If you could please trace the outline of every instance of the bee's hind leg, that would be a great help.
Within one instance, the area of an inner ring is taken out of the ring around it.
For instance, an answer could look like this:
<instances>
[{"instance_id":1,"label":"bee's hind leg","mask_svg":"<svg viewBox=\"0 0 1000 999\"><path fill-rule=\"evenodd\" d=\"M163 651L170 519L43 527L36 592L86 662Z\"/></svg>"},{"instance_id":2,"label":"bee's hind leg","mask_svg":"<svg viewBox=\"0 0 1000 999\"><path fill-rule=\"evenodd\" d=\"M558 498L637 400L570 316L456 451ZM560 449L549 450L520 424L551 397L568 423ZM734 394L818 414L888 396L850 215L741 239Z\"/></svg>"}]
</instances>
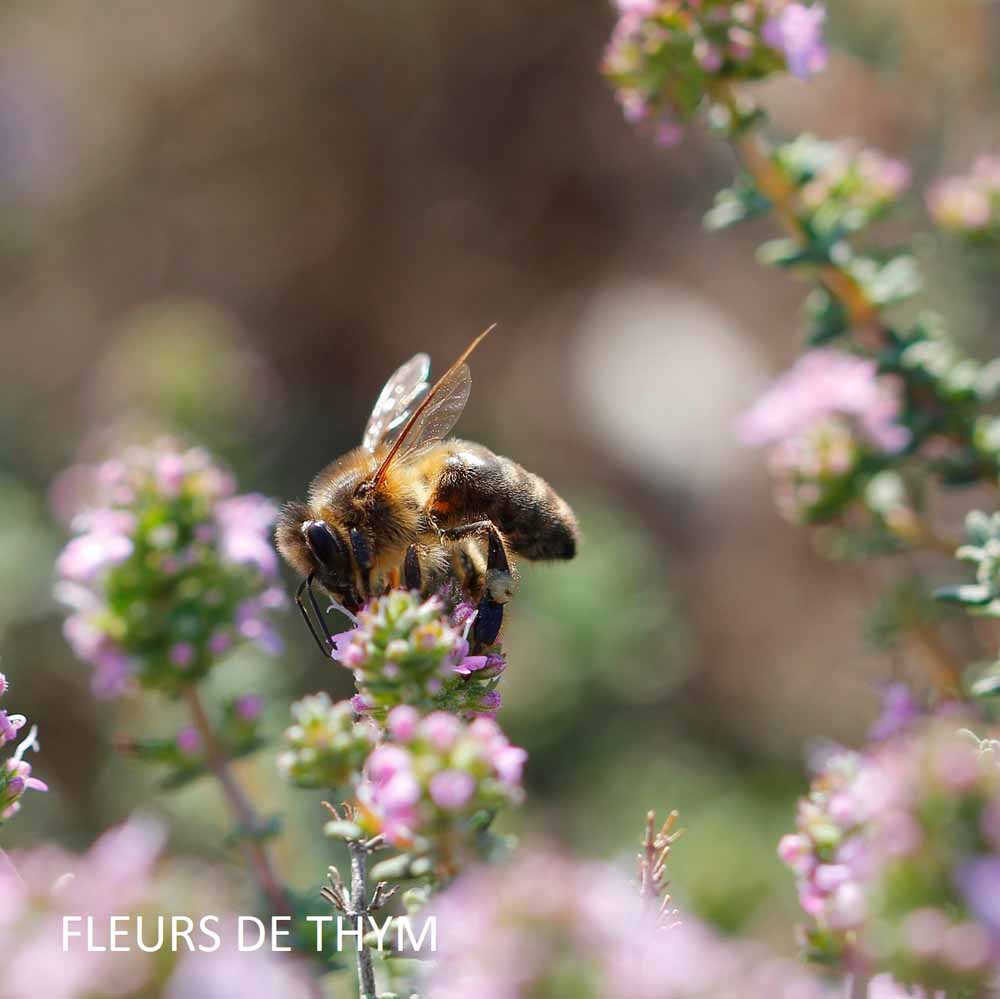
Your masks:
<instances>
[{"instance_id":1,"label":"bee's hind leg","mask_svg":"<svg viewBox=\"0 0 1000 999\"><path fill-rule=\"evenodd\" d=\"M508 601L514 593L516 582L510 564L505 544L500 533L491 520L481 520L445 529L441 533L444 540L457 541L476 534L487 533L488 539L485 586L487 596L497 603L502 605Z\"/></svg>"},{"instance_id":2,"label":"bee's hind leg","mask_svg":"<svg viewBox=\"0 0 1000 999\"><path fill-rule=\"evenodd\" d=\"M444 539L454 541L480 533L487 532L488 544L484 593L478 604L478 611L471 633L474 645L479 648L491 645L496 641L503 621L503 607L513 594L515 583L503 539L491 520L481 520L447 529L441 533Z\"/></svg>"},{"instance_id":3,"label":"bee's hind leg","mask_svg":"<svg viewBox=\"0 0 1000 999\"><path fill-rule=\"evenodd\" d=\"M405 556L403 570L403 582L407 589L420 591L422 584L422 572L417 544L411 544L407 549Z\"/></svg>"}]
</instances>

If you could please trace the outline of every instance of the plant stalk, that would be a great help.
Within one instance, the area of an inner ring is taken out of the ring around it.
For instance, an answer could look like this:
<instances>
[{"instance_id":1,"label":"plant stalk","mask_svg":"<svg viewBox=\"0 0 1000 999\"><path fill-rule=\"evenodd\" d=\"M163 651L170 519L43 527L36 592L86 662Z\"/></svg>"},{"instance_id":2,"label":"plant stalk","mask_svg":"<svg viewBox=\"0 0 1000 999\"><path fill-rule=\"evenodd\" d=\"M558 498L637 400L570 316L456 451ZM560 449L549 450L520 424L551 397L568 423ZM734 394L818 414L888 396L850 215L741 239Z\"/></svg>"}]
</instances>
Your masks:
<instances>
[{"instance_id":1,"label":"plant stalk","mask_svg":"<svg viewBox=\"0 0 1000 999\"><path fill-rule=\"evenodd\" d=\"M368 851L365 843L360 841L348 841L351 860L351 898L352 916L362 921L362 934L357 955L357 964L360 999L375 999L376 988L371 954L363 939L365 929L364 924L369 912L366 876L366 855Z\"/></svg>"},{"instance_id":2,"label":"plant stalk","mask_svg":"<svg viewBox=\"0 0 1000 999\"><path fill-rule=\"evenodd\" d=\"M284 887L274 868L269 852L259 838L263 831L263 826L252 803L232 773L229 760L217 739L204 709L198 689L192 684L183 688L183 696L188 705L194 725L202 738L209 768L218 781L231 812L242 831L241 842L249 866L274 915L289 915L293 909Z\"/></svg>"}]
</instances>

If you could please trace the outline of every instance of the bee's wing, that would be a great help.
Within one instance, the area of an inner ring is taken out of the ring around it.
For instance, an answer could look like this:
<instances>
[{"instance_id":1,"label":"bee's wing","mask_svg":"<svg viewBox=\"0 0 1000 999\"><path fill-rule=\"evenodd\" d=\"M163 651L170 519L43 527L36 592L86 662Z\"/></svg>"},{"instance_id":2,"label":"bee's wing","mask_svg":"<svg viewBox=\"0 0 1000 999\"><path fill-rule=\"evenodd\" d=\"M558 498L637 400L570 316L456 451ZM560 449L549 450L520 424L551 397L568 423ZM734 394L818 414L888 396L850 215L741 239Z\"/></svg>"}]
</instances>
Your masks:
<instances>
[{"instance_id":1,"label":"bee's wing","mask_svg":"<svg viewBox=\"0 0 1000 999\"><path fill-rule=\"evenodd\" d=\"M454 426L465 407L471 388L471 374L466 361L477 345L495 328L495 324L481 333L466 349L449 369L418 403L378 468L372 481L377 485L381 482L393 461L411 456L416 452L443 439Z\"/></svg>"},{"instance_id":2,"label":"bee's wing","mask_svg":"<svg viewBox=\"0 0 1000 999\"><path fill-rule=\"evenodd\" d=\"M397 369L385 385L374 406L366 426L361 447L372 454L382 444L391 443L406 424L414 409L425 396L429 386L430 358L426 353L419 353Z\"/></svg>"},{"instance_id":3,"label":"bee's wing","mask_svg":"<svg viewBox=\"0 0 1000 999\"><path fill-rule=\"evenodd\" d=\"M448 372L436 389L433 397L417 416L396 456L396 460L401 460L444 439L454 427L466 406L471 390L471 373L467 364L463 363Z\"/></svg>"}]
</instances>

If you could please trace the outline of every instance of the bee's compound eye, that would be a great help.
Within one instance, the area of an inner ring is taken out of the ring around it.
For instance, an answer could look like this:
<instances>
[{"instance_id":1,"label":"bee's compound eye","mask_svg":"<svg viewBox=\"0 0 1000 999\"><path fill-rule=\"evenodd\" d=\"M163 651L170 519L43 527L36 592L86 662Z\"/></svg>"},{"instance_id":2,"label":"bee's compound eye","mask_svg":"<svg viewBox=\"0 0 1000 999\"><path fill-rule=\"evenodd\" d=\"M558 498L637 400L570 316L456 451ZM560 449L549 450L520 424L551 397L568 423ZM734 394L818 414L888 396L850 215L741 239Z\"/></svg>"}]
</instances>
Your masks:
<instances>
[{"instance_id":1,"label":"bee's compound eye","mask_svg":"<svg viewBox=\"0 0 1000 999\"><path fill-rule=\"evenodd\" d=\"M341 544L329 527L324 521L313 520L305 523L302 529L308 545L313 554L322 566L333 569L337 567L342 561L343 550Z\"/></svg>"}]
</instances>

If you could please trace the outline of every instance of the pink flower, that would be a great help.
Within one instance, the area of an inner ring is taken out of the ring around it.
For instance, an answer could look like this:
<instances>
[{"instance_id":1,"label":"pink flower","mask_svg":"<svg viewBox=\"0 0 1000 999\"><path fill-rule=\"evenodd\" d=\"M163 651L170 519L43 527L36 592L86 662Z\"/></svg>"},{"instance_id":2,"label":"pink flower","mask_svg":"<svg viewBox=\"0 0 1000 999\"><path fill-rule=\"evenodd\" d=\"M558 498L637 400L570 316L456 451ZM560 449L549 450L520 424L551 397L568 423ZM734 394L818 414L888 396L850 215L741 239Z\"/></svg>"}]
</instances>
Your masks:
<instances>
[{"instance_id":1,"label":"pink flower","mask_svg":"<svg viewBox=\"0 0 1000 999\"><path fill-rule=\"evenodd\" d=\"M209 639L208 646L211 653L216 656L222 656L232 645L232 637L230 633L224 630L220 630L213 633Z\"/></svg>"},{"instance_id":2,"label":"pink flower","mask_svg":"<svg viewBox=\"0 0 1000 999\"><path fill-rule=\"evenodd\" d=\"M990 197L981 184L973 178L962 176L940 179L930 187L926 197L928 209L935 222L948 229L974 232L986 229L991 222L992 212Z\"/></svg>"},{"instance_id":3,"label":"pink flower","mask_svg":"<svg viewBox=\"0 0 1000 999\"><path fill-rule=\"evenodd\" d=\"M895 422L901 408L898 386L891 379L877 376L875 362L823 348L805 354L757 400L738 422L738 432L743 441L752 446L770 446L794 439L831 417L842 416L853 418L864 435L879 451L896 452L908 443L910 435L907 429Z\"/></svg>"},{"instance_id":4,"label":"pink flower","mask_svg":"<svg viewBox=\"0 0 1000 999\"><path fill-rule=\"evenodd\" d=\"M814 868L815 862L812 856L812 845L807 838L799 834L788 833L782 836L779 842L777 851L780 859L797 874L806 875Z\"/></svg>"},{"instance_id":5,"label":"pink flower","mask_svg":"<svg viewBox=\"0 0 1000 999\"><path fill-rule=\"evenodd\" d=\"M441 771L433 775L430 781L429 790L431 798L439 807L451 810L459 809L465 806L473 795L475 788L475 780L470 774L457 770L452 769Z\"/></svg>"},{"instance_id":6,"label":"pink flower","mask_svg":"<svg viewBox=\"0 0 1000 999\"><path fill-rule=\"evenodd\" d=\"M479 671L487 665L488 657L484 655L478 655L474 656L465 656L458 664L453 667L453 671L461 675L469 675L473 672Z\"/></svg>"},{"instance_id":7,"label":"pink flower","mask_svg":"<svg viewBox=\"0 0 1000 999\"><path fill-rule=\"evenodd\" d=\"M25 716L19 714L9 715L6 710L0 709L0 746L16 737L18 731L23 727L26 722Z\"/></svg>"},{"instance_id":8,"label":"pink flower","mask_svg":"<svg viewBox=\"0 0 1000 999\"><path fill-rule=\"evenodd\" d=\"M521 780L523 768L528 756L527 751L520 747L512 746L506 746L494 755L492 762L501 780L508 785L518 785Z\"/></svg>"},{"instance_id":9,"label":"pink flower","mask_svg":"<svg viewBox=\"0 0 1000 999\"><path fill-rule=\"evenodd\" d=\"M823 37L823 27L826 17L826 9L824 4L818 2L809 7L801 3L791 3L786 6L776 18L765 25L764 38L768 44L784 53L790 73L803 79L823 70L827 63L827 51Z\"/></svg>"},{"instance_id":10,"label":"pink flower","mask_svg":"<svg viewBox=\"0 0 1000 999\"><path fill-rule=\"evenodd\" d=\"M183 455L171 451L163 454L157 459L154 473L157 486L166 496L171 497L178 495L183 487L187 474Z\"/></svg>"},{"instance_id":11,"label":"pink flower","mask_svg":"<svg viewBox=\"0 0 1000 999\"><path fill-rule=\"evenodd\" d=\"M921 908L908 913L902 922L901 931L903 942L910 953L924 960L932 958L938 953L944 936L951 922L936 908Z\"/></svg>"},{"instance_id":12,"label":"pink flower","mask_svg":"<svg viewBox=\"0 0 1000 999\"><path fill-rule=\"evenodd\" d=\"M437 711L428 716L421 722L419 730L422 737L427 739L430 744L439 752L445 752L453 746L462 728L461 722L453 715L443 711Z\"/></svg>"},{"instance_id":13,"label":"pink flower","mask_svg":"<svg viewBox=\"0 0 1000 999\"><path fill-rule=\"evenodd\" d=\"M170 650L169 656L172 663L182 669L186 668L191 665L195 657L195 650L193 645L189 642L178 642Z\"/></svg>"},{"instance_id":14,"label":"pink flower","mask_svg":"<svg viewBox=\"0 0 1000 999\"><path fill-rule=\"evenodd\" d=\"M384 783L397 773L408 771L411 762L411 758L408 752L400 747L387 744L383 744L372 751L367 760L366 767L369 778L377 784Z\"/></svg>"},{"instance_id":15,"label":"pink flower","mask_svg":"<svg viewBox=\"0 0 1000 999\"><path fill-rule=\"evenodd\" d=\"M391 776L386 782L377 788L377 798L380 808L390 817L400 818L411 815L413 807L420 799L421 792L419 783L410 771L399 771Z\"/></svg>"},{"instance_id":16,"label":"pink flower","mask_svg":"<svg viewBox=\"0 0 1000 999\"><path fill-rule=\"evenodd\" d=\"M263 712L264 704L264 700L260 695L254 694L245 694L238 697L234 703L234 709L237 717L244 721L254 721L258 719Z\"/></svg>"},{"instance_id":17,"label":"pink flower","mask_svg":"<svg viewBox=\"0 0 1000 999\"><path fill-rule=\"evenodd\" d=\"M373 706L372 702L362 694L355 694L350 699L352 708L356 714L361 715L371 710Z\"/></svg>"},{"instance_id":18,"label":"pink flower","mask_svg":"<svg viewBox=\"0 0 1000 999\"><path fill-rule=\"evenodd\" d=\"M864 920L867 910L867 905L864 892L861 886L854 882L847 881L839 885L833 894L832 898L826 906L826 917L830 927L836 930L846 930L860 925Z\"/></svg>"},{"instance_id":19,"label":"pink flower","mask_svg":"<svg viewBox=\"0 0 1000 999\"><path fill-rule=\"evenodd\" d=\"M69 541L57 559L56 568L59 575L69 580L86 583L95 580L103 571L128 559L132 555L133 545L131 539L123 535L113 534L87 533L74 538Z\"/></svg>"},{"instance_id":20,"label":"pink flower","mask_svg":"<svg viewBox=\"0 0 1000 999\"><path fill-rule=\"evenodd\" d=\"M246 494L223 500L217 506L215 515L220 534L219 547L222 556L228 563L254 565L266 578L274 578L278 571L278 559L270 538L270 531L277 515L277 508L274 503L259 494Z\"/></svg>"},{"instance_id":21,"label":"pink flower","mask_svg":"<svg viewBox=\"0 0 1000 999\"><path fill-rule=\"evenodd\" d=\"M957 870L955 878L966 903L974 914L992 933L1000 935L1000 855L991 855L977 858L964 864Z\"/></svg>"},{"instance_id":22,"label":"pink flower","mask_svg":"<svg viewBox=\"0 0 1000 999\"><path fill-rule=\"evenodd\" d=\"M813 881L817 888L826 893L832 893L852 879L852 874L847 866L840 864L822 864L817 866L812 875Z\"/></svg>"},{"instance_id":23,"label":"pink flower","mask_svg":"<svg viewBox=\"0 0 1000 999\"><path fill-rule=\"evenodd\" d=\"M387 718L387 724L390 735L396 742L407 743L414 739L419 721L419 712L410 705L399 705L390 711Z\"/></svg>"},{"instance_id":24,"label":"pink flower","mask_svg":"<svg viewBox=\"0 0 1000 999\"><path fill-rule=\"evenodd\" d=\"M194 727L190 726L182 729L176 735L175 742L178 749L183 753L189 755L193 755L199 752L202 746L202 740L198 731Z\"/></svg>"}]
</instances>

